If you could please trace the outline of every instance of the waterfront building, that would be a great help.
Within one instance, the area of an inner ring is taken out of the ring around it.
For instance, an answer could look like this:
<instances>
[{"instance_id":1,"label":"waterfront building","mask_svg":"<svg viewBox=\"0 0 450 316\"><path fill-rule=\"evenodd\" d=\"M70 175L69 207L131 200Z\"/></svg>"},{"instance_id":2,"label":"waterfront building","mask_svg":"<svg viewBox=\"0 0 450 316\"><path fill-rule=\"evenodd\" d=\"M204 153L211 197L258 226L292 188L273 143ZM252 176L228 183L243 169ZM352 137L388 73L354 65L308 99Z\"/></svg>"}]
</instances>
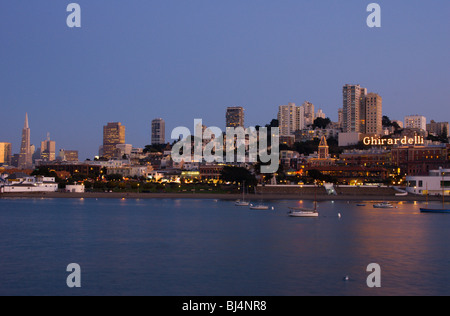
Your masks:
<instances>
[{"instance_id":1,"label":"waterfront building","mask_svg":"<svg viewBox=\"0 0 450 316\"><path fill-rule=\"evenodd\" d=\"M339 157L341 162L345 164L346 166L350 165L354 166L377 167L384 166L384 167L392 165L391 152L390 150L380 149L375 148L371 148L366 150L345 150Z\"/></svg>"},{"instance_id":2,"label":"waterfront building","mask_svg":"<svg viewBox=\"0 0 450 316\"><path fill-rule=\"evenodd\" d=\"M320 172L324 175L329 176L335 179L337 183L344 184L352 184L375 183L382 183L388 178L389 172L387 168L381 167L348 166L332 165L320 166L313 165L309 166L304 169L304 174L308 176L311 170L316 170Z\"/></svg>"},{"instance_id":3,"label":"waterfront building","mask_svg":"<svg viewBox=\"0 0 450 316\"><path fill-rule=\"evenodd\" d=\"M317 158L315 157L310 158L307 160L307 164L309 167L324 166L330 166L335 165L336 161L336 159L331 158L329 152L329 147L327 143L327 140L325 136L322 136L319 145L317 153Z\"/></svg>"},{"instance_id":4,"label":"waterfront building","mask_svg":"<svg viewBox=\"0 0 450 316\"><path fill-rule=\"evenodd\" d=\"M25 169L33 168L32 167L33 163L32 160L32 156L34 151L32 151L31 142L31 138L28 117L27 112L26 114L25 121L23 130L22 131L22 137L21 141L20 152L18 162L18 168Z\"/></svg>"},{"instance_id":5,"label":"waterfront building","mask_svg":"<svg viewBox=\"0 0 450 316\"><path fill-rule=\"evenodd\" d=\"M165 121L161 118L157 118L153 120L152 121L152 127L151 144L154 145L158 145L165 144Z\"/></svg>"},{"instance_id":6,"label":"waterfront building","mask_svg":"<svg viewBox=\"0 0 450 316\"><path fill-rule=\"evenodd\" d=\"M425 116L417 115L408 115L410 116L405 116L404 121L404 128L417 129L421 130L426 131L426 118Z\"/></svg>"},{"instance_id":7,"label":"waterfront building","mask_svg":"<svg viewBox=\"0 0 450 316\"><path fill-rule=\"evenodd\" d=\"M0 142L0 165L11 165L12 153L12 144L10 143Z\"/></svg>"},{"instance_id":8,"label":"waterfront building","mask_svg":"<svg viewBox=\"0 0 450 316\"><path fill-rule=\"evenodd\" d=\"M40 166L45 167L58 173L61 172L67 172L72 176L78 174L80 174L88 176L92 176L96 177L102 175L102 168L105 166L98 162L84 163L76 161L77 162L42 162Z\"/></svg>"},{"instance_id":9,"label":"waterfront building","mask_svg":"<svg viewBox=\"0 0 450 316\"><path fill-rule=\"evenodd\" d=\"M446 144L437 145L415 146L414 145L393 147L391 150L392 160L393 165L401 169L401 171L409 176L423 175L427 175L431 170L435 170L441 167L445 168L450 167L449 155L450 145Z\"/></svg>"},{"instance_id":10,"label":"waterfront building","mask_svg":"<svg viewBox=\"0 0 450 316\"><path fill-rule=\"evenodd\" d=\"M199 170L200 175L200 179L205 180L213 180L217 181L221 178L222 171L225 165L223 164L203 164L205 165L200 165Z\"/></svg>"},{"instance_id":11,"label":"waterfront building","mask_svg":"<svg viewBox=\"0 0 450 316\"><path fill-rule=\"evenodd\" d=\"M37 176L39 177L30 176L20 173L10 175L1 185L0 190L1 193L17 193L40 192L56 192L58 189L58 185L55 181L55 177L45 177Z\"/></svg>"},{"instance_id":12,"label":"waterfront building","mask_svg":"<svg viewBox=\"0 0 450 316\"><path fill-rule=\"evenodd\" d=\"M407 185L406 190L412 194L423 195L442 196L442 194L446 195L450 195L450 169L444 169L440 168L435 170L430 170L427 175L415 176L406 176Z\"/></svg>"},{"instance_id":13,"label":"waterfront building","mask_svg":"<svg viewBox=\"0 0 450 316\"><path fill-rule=\"evenodd\" d=\"M117 150L117 145L121 144L125 144L125 127L119 121L114 123L109 123L103 127L103 145L101 148L101 152L100 156L107 158L111 158L115 156L116 148Z\"/></svg>"},{"instance_id":14,"label":"waterfront building","mask_svg":"<svg viewBox=\"0 0 450 316\"><path fill-rule=\"evenodd\" d=\"M228 107L226 113L226 127L244 127L244 108L242 107Z\"/></svg>"}]
</instances>

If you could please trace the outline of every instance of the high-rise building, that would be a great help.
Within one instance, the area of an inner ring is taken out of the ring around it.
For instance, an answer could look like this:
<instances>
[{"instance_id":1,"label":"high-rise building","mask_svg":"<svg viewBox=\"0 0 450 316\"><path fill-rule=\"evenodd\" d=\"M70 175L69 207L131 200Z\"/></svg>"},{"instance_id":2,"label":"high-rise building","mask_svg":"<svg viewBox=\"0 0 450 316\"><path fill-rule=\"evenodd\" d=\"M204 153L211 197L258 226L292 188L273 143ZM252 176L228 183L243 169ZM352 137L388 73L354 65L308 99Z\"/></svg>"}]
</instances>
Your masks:
<instances>
[{"instance_id":1,"label":"high-rise building","mask_svg":"<svg viewBox=\"0 0 450 316\"><path fill-rule=\"evenodd\" d=\"M41 142L40 159L44 161L55 161L56 159L56 145L55 141L51 141L50 138L49 134L47 134L47 138L46 140Z\"/></svg>"},{"instance_id":2,"label":"high-rise building","mask_svg":"<svg viewBox=\"0 0 450 316\"><path fill-rule=\"evenodd\" d=\"M103 141L102 152L100 156L107 158L111 158L115 156L116 146L119 144L125 144L125 127L119 122L115 122L113 123L109 123L103 127Z\"/></svg>"},{"instance_id":3,"label":"high-rise building","mask_svg":"<svg viewBox=\"0 0 450 316\"><path fill-rule=\"evenodd\" d=\"M31 140L30 131L27 112L26 114L25 121L23 130L22 131L22 137L20 151L19 159L18 163L18 167L22 169L27 169L32 168L33 163L32 160L32 155L33 153L31 147Z\"/></svg>"},{"instance_id":4,"label":"high-rise building","mask_svg":"<svg viewBox=\"0 0 450 316\"><path fill-rule=\"evenodd\" d=\"M406 128L417 129L426 131L426 117L419 115L409 115L411 116L406 116L404 120L405 122L404 127Z\"/></svg>"},{"instance_id":5,"label":"high-rise building","mask_svg":"<svg viewBox=\"0 0 450 316\"><path fill-rule=\"evenodd\" d=\"M0 165L11 165L12 151L12 147L11 143L0 142Z\"/></svg>"},{"instance_id":6,"label":"high-rise building","mask_svg":"<svg viewBox=\"0 0 450 316\"><path fill-rule=\"evenodd\" d=\"M161 118L157 118L152 121L152 130L151 141L152 145L156 145L165 144L165 121Z\"/></svg>"},{"instance_id":7,"label":"high-rise building","mask_svg":"<svg viewBox=\"0 0 450 316\"><path fill-rule=\"evenodd\" d=\"M242 107L229 107L227 108L226 117L226 127L244 127L244 108Z\"/></svg>"},{"instance_id":8,"label":"high-rise building","mask_svg":"<svg viewBox=\"0 0 450 316\"><path fill-rule=\"evenodd\" d=\"M305 101L302 106L303 106L304 110L304 125L306 126L311 125L313 124L316 117L315 116L315 109L314 104L308 101Z\"/></svg>"},{"instance_id":9,"label":"high-rise building","mask_svg":"<svg viewBox=\"0 0 450 316\"><path fill-rule=\"evenodd\" d=\"M375 93L368 93L365 98L365 133L381 135L383 131L382 120L382 97Z\"/></svg>"},{"instance_id":10,"label":"high-rise building","mask_svg":"<svg viewBox=\"0 0 450 316\"><path fill-rule=\"evenodd\" d=\"M305 116L304 112L305 108L304 106L296 106L295 103L288 103L288 105L283 105L279 106L279 109L277 118L279 123L280 135L283 136L292 136L298 130L302 130L305 126Z\"/></svg>"},{"instance_id":11,"label":"high-rise building","mask_svg":"<svg viewBox=\"0 0 450 316\"><path fill-rule=\"evenodd\" d=\"M367 93L367 89L363 88L359 85L352 85L346 84L343 88L343 131L346 133L350 133L354 132L359 133L365 133L365 97Z\"/></svg>"}]
</instances>

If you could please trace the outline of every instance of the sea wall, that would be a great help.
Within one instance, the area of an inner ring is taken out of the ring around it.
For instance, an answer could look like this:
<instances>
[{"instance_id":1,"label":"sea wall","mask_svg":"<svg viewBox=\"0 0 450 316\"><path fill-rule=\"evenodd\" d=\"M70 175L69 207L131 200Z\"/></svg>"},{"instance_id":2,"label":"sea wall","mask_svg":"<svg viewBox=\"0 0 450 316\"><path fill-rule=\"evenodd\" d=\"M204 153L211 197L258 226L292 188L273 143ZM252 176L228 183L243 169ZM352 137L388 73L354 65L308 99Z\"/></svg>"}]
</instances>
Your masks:
<instances>
[{"instance_id":1,"label":"sea wall","mask_svg":"<svg viewBox=\"0 0 450 316\"><path fill-rule=\"evenodd\" d=\"M308 196L312 196L316 194L320 196L327 195L326 189L324 187L304 186L288 186L280 185L278 186L259 186L255 189L257 194L272 194L289 195ZM398 193L395 189L390 187L362 186L334 186L335 189L338 196L395 196L396 193Z\"/></svg>"}]
</instances>

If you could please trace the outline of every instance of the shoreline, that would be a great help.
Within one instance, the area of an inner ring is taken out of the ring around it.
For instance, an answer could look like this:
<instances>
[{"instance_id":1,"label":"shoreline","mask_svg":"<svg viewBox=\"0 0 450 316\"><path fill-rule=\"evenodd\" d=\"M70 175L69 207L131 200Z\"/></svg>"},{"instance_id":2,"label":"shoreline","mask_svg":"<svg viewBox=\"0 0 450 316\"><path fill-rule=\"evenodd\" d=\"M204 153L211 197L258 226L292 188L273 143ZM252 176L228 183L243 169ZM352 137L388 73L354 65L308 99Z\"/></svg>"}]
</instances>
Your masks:
<instances>
[{"instance_id":1,"label":"shoreline","mask_svg":"<svg viewBox=\"0 0 450 316\"><path fill-rule=\"evenodd\" d=\"M238 194L195 193L108 193L100 192L78 193L44 192L37 192L33 193L4 193L0 194L0 199L18 198L31 199L29 198L52 199L56 198L77 199L83 198L88 199L178 199L206 199L229 200L237 200L242 199L242 195ZM275 200L314 200L315 198L319 201L410 201L427 201L426 196L422 196L410 195L406 196L384 195L374 195L370 194L364 195L333 195L319 194L316 196L313 194L275 194L250 194L246 196L246 200L255 201L262 200L266 201ZM429 201L442 201L442 197L431 196L427 197Z\"/></svg>"}]
</instances>

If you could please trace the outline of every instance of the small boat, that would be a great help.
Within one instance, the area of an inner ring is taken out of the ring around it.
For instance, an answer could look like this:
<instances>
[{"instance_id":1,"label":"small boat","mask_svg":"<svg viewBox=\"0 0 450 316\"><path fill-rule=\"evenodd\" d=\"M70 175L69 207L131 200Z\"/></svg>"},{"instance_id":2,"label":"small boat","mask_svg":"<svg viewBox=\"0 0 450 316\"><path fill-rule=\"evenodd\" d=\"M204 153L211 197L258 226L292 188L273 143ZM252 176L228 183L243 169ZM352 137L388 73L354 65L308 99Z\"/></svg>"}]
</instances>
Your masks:
<instances>
[{"instance_id":1,"label":"small boat","mask_svg":"<svg viewBox=\"0 0 450 316\"><path fill-rule=\"evenodd\" d=\"M243 199L241 200L239 200L235 202L235 206L249 206L250 203L247 201L245 201L245 182L244 180L242 189L243 193Z\"/></svg>"},{"instance_id":2,"label":"small boat","mask_svg":"<svg viewBox=\"0 0 450 316\"><path fill-rule=\"evenodd\" d=\"M250 204L250 209L255 210L268 210L269 208L269 206L261 204L256 205Z\"/></svg>"},{"instance_id":3,"label":"small boat","mask_svg":"<svg viewBox=\"0 0 450 316\"><path fill-rule=\"evenodd\" d=\"M312 209L300 208L292 207L288 209L290 209L290 212L287 214L291 217L318 217L319 215L319 214L316 209Z\"/></svg>"},{"instance_id":4,"label":"small boat","mask_svg":"<svg viewBox=\"0 0 450 316\"><path fill-rule=\"evenodd\" d=\"M364 204L363 204L360 203L355 205L359 206L366 206L366 204Z\"/></svg>"},{"instance_id":5,"label":"small boat","mask_svg":"<svg viewBox=\"0 0 450 316\"><path fill-rule=\"evenodd\" d=\"M373 207L376 208L394 208L394 207L391 203L387 202L380 202L382 203L374 204Z\"/></svg>"},{"instance_id":6,"label":"small boat","mask_svg":"<svg viewBox=\"0 0 450 316\"><path fill-rule=\"evenodd\" d=\"M317 188L316 186L314 204L314 208L310 209L302 207L289 207L289 209L288 216L293 217L316 217L320 216L317 210Z\"/></svg>"},{"instance_id":7,"label":"small boat","mask_svg":"<svg viewBox=\"0 0 450 316\"><path fill-rule=\"evenodd\" d=\"M440 208L420 208L420 211L423 213L450 213L450 209Z\"/></svg>"}]
</instances>

